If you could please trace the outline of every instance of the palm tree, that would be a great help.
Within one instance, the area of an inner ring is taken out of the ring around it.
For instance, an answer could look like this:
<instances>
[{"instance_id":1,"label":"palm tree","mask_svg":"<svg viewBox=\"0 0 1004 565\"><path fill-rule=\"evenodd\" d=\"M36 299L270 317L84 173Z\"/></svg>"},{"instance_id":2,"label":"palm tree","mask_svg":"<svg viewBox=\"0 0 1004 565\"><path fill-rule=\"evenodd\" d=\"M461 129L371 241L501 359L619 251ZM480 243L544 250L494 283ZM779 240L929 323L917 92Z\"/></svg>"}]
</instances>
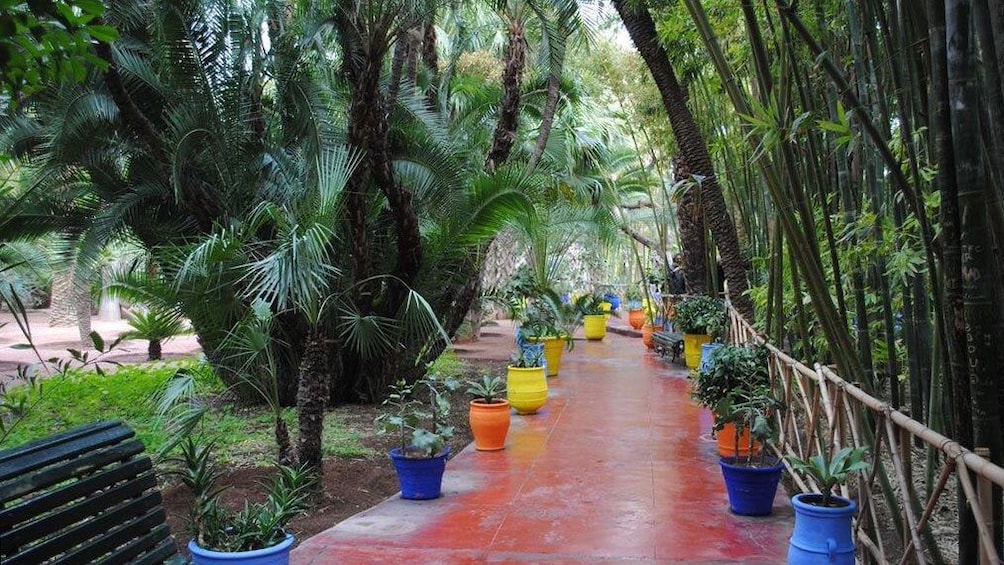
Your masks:
<instances>
[{"instance_id":1,"label":"palm tree","mask_svg":"<svg viewBox=\"0 0 1004 565\"><path fill-rule=\"evenodd\" d=\"M750 319L754 318L752 302L746 292L748 288L748 267L742 255L734 224L727 210L721 188L717 180L706 143L686 103L686 97L665 51L659 44L654 22L647 8L622 0L615 0L614 5L640 54L645 61L659 90L677 140L678 147L691 174L699 177L701 204L705 219L713 235L721 257L721 262L729 288L730 298L738 310Z\"/></svg>"}]
</instances>

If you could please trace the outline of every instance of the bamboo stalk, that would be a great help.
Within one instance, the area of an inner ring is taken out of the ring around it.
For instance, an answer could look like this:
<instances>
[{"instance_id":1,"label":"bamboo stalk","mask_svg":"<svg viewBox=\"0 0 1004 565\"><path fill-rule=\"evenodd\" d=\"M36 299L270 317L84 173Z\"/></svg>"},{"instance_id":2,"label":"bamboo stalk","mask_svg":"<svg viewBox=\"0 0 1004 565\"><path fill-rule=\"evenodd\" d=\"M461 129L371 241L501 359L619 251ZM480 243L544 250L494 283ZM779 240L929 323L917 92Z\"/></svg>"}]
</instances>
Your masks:
<instances>
[{"instance_id":1,"label":"bamboo stalk","mask_svg":"<svg viewBox=\"0 0 1004 565\"><path fill-rule=\"evenodd\" d=\"M965 461L957 467L959 477L969 505L975 518L980 542L983 552L990 563L995 564L1000 561L994 546L994 537L987 527L983 512L980 506L978 497L973 485Z\"/></svg>"},{"instance_id":2,"label":"bamboo stalk","mask_svg":"<svg viewBox=\"0 0 1004 565\"><path fill-rule=\"evenodd\" d=\"M954 462L948 459L942 467L937 486L928 501L918 524L919 529L924 529L934 509L941 494L945 489L948 480L954 467ZM905 565L909 553L914 546L912 538L908 543L900 560L899 565Z\"/></svg>"}]
</instances>

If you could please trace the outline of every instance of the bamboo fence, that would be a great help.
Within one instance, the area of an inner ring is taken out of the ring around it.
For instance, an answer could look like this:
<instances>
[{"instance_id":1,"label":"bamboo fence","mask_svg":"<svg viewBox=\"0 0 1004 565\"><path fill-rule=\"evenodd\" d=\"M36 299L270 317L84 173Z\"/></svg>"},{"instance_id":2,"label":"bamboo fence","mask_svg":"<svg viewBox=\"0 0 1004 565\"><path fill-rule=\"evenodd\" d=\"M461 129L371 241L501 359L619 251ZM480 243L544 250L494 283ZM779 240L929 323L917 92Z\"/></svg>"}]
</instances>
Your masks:
<instances>
[{"instance_id":1,"label":"bamboo fence","mask_svg":"<svg viewBox=\"0 0 1004 565\"><path fill-rule=\"evenodd\" d=\"M790 455L805 459L824 450L832 451L848 446L868 446L873 464L870 473L858 475L855 496L860 507L854 527L862 561L880 563L938 563L946 561L930 528L932 516L951 478L955 478L976 519L982 565L1002 563L995 547L991 509L992 485L1004 488L1004 469L868 394L856 385L844 380L828 367L817 363L811 368L796 360L765 340L730 304L729 342L737 344L754 342L765 345L770 353L770 374L775 390L781 393L785 410L776 412L780 433L776 448L781 456ZM916 488L913 449L915 442L936 454L941 467L935 484L926 495ZM808 477L799 476L785 460L788 472L796 488L803 492L819 492L818 486ZM851 497L850 485L841 485L842 496Z\"/></svg>"}]
</instances>

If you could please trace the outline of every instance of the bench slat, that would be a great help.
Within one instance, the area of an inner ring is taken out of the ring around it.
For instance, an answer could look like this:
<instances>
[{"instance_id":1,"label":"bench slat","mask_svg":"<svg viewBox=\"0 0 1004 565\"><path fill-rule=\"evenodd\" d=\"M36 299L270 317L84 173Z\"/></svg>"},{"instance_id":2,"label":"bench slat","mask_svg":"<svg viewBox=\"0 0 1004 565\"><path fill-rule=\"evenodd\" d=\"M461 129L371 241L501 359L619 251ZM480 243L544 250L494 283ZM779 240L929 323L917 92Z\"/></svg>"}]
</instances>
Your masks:
<instances>
[{"instance_id":1,"label":"bench slat","mask_svg":"<svg viewBox=\"0 0 1004 565\"><path fill-rule=\"evenodd\" d=\"M161 550L167 553L158 560L150 562L158 563L177 552L177 548L172 540L167 524L162 524L144 535L119 548L102 560L104 565L122 565L130 563L143 562L151 555L157 555Z\"/></svg>"},{"instance_id":2,"label":"bench slat","mask_svg":"<svg viewBox=\"0 0 1004 565\"><path fill-rule=\"evenodd\" d=\"M188 561L180 558L177 554L178 550L172 539L167 537L167 541L145 555L131 562L134 565L158 565L166 562L173 563L181 563L187 565Z\"/></svg>"},{"instance_id":3,"label":"bench slat","mask_svg":"<svg viewBox=\"0 0 1004 565\"><path fill-rule=\"evenodd\" d=\"M120 421L105 420L92 423L57 434L38 439L20 446L2 451L0 451L0 469L9 460L25 456L43 449L47 449L54 446L118 426L123 426Z\"/></svg>"},{"instance_id":4,"label":"bench slat","mask_svg":"<svg viewBox=\"0 0 1004 565\"><path fill-rule=\"evenodd\" d=\"M134 432L129 428L121 425L113 428L99 430L87 435L30 450L16 457L8 457L4 462L0 463L0 481L5 481L22 474L29 473L59 462L73 459L101 447L117 444L134 436Z\"/></svg>"},{"instance_id":5,"label":"bench slat","mask_svg":"<svg viewBox=\"0 0 1004 565\"><path fill-rule=\"evenodd\" d=\"M148 513L148 517L159 511L162 515L164 509L160 508L161 498L159 492L151 492L141 498L136 499L111 510L106 514L63 531L58 535L45 540L19 553L10 556L3 565L36 564L69 551L84 542L92 540L84 549L94 543L99 542L107 536L112 528L120 524L134 522L136 517ZM147 530L166 520L166 514L158 522L148 525ZM87 563L87 559L72 561L63 561L68 564L74 563ZM5 548L1 552L7 553L9 549Z\"/></svg>"},{"instance_id":6,"label":"bench slat","mask_svg":"<svg viewBox=\"0 0 1004 565\"><path fill-rule=\"evenodd\" d=\"M137 520L131 520L121 527L114 529L99 537L92 540L86 545L56 560L52 565L73 565L83 563L91 563L100 558L103 563L107 554L114 555L119 547L138 537L142 536L151 532L159 525L164 524L166 520L166 513L159 504Z\"/></svg>"},{"instance_id":7,"label":"bench slat","mask_svg":"<svg viewBox=\"0 0 1004 565\"><path fill-rule=\"evenodd\" d=\"M25 474L16 479L0 484L0 504L4 504L9 501L41 489L46 488L66 480L96 471L112 463L126 460L144 451L144 445L138 440L133 440L95 452L86 454L61 464L52 466L37 472Z\"/></svg>"},{"instance_id":8,"label":"bench slat","mask_svg":"<svg viewBox=\"0 0 1004 565\"><path fill-rule=\"evenodd\" d=\"M81 497L93 494L117 483L136 477L152 468L152 460L148 457L140 457L127 462L120 466L106 469L81 480L69 484L59 489L35 496L17 505L0 511L0 530L6 530L17 524L29 521L42 514L59 507Z\"/></svg>"},{"instance_id":9,"label":"bench slat","mask_svg":"<svg viewBox=\"0 0 1004 565\"><path fill-rule=\"evenodd\" d=\"M87 518L94 516L125 501L136 497L144 492L157 486L155 475L151 472L147 474L85 499L75 504L62 508L38 520L31 522L22 522L19 526L0 535L0 546L12 548L22 547L32 540L43 539Z\"/></svg>"}]
</instances>

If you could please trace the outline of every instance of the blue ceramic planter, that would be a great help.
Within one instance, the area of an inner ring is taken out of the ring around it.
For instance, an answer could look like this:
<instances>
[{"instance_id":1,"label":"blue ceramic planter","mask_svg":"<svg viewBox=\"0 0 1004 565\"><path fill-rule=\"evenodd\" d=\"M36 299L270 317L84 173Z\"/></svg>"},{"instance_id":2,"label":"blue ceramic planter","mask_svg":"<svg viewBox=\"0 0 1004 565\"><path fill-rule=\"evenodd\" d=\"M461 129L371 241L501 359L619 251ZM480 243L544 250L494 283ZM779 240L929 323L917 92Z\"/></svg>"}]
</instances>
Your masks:
<instances>
[{"instance_id":1,"label":"blue ceramic planter","mask_svg":"<svg viewBox=\"0 0 1004 565\"><path fill-rule=\"evenodd\" d=\"M390 455L399 479L401 490L401 497L405 499L418 500L435 499L441 495L442 478L445 471L445 465L451 448L447 446L441 454L430 458L408 458L403 455L400 448L391 449Z\"/></svg>"},{"instance_id":2,"label":"blue ceramic planter","mask_svg":"<svg viewBox=\"0 0 1004 565\"><path fill-rule=\"evenodd\" d=\"M545 374L549 374L548 370L546 358L544 354L544 343L533 343L523 340L521 334L518 339L519 346L524 356L529 358L538 357L545 370Z\"/></svg>"},{"instance_id":3,"label":"blue ceramic planter","mask_svg":"<svg viewBox=\"0 0 1004 565\"><path fill-rule=\"evenodd\" d=\"M188 548L192 556L192 560L195 565L287 565L290 561L290 550L295 538L292 534L287 534L285 539L281 543L265 549L239 552L221 552L204 549L197 545L194 540L189 542Z\"/></svg>"},{"instance_id":4,"label":"blue ceramic planter","mask_svg":"<svg viewBox=\"0 0 1004 565\"><path fill-rule=\"evenodd\" d=\"M832 499L845 505L838 507L824 507L808 503L821 500L821 494L803 493L795 496L792 500L795 516L794 530L789 544L788 563L796 565L853 565L855 561L855 550L852 532L852 520L857 508L855 501L834 495Z\"/></svg>"},{"instance_id":5,"label":"blue ceramic planter","mask_svg":"<svg viewBox=\"0 0 1004 565\"><path fill-rule=\"evenodd\" d=\"M724 346L724 344L716 342L702 344L701 349L701 360L699 366L699 371L703 372L712 370L714 366L714 357L713 352L718 349Z\"/></svg>"},{"instance_id":6,"label":"blue ceramic planter","mask_svg":"<svg viewBox=\"0 0 1004 565\"><path fill-rule=\"evenodd\" d=\"M774 460L775 466L769 467L749 467L735 464L737 457L725 457L720 459L720 464L726 485L731 510L736 514L748 516L766 516L771 514L774 499L783 468L779 461Z\"/></svg>"},{"instance_id":7,"label":"blue ceramic planter","mask_svg":"<svg viewBox=\"0 0 1004 565\"><path fill-rule=\"evenodd\" d=\"M620 297L615 294L608 293L603 295L603 299L611 304L611 311L618 311L619 307L621 303Z\"/></svg>"}]
</instances>

